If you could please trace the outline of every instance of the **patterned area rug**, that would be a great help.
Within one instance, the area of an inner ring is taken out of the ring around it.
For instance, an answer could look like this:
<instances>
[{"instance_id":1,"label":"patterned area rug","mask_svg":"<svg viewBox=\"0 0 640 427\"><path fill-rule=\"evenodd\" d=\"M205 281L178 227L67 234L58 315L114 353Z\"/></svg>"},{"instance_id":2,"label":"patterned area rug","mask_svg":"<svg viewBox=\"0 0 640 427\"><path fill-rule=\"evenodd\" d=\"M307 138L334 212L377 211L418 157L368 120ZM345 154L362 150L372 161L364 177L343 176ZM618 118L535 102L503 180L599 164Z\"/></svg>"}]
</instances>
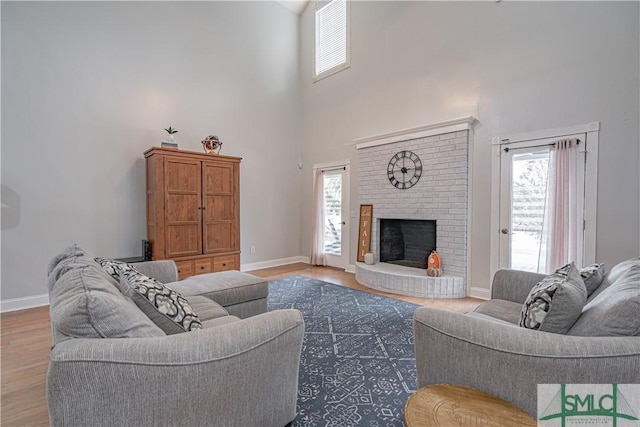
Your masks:
<instances>
[{"instance_id":1,"label":"patterned area rug","mask_svg":"<svg viewBox=\"0 0 640 427\"><path fill-rule=\"evenodd\" d=\"M406 400L417 388L412 321L413 313L417 305L348 288L303 276L294 276L269 282L268 309L295 308L302 312L305 322L305 334L303 344L299 377L298 414L293 423L293 427L310 426L343 427L354 426L382 427L403 426L403 411Z\"/></svg>"}]
</instances>

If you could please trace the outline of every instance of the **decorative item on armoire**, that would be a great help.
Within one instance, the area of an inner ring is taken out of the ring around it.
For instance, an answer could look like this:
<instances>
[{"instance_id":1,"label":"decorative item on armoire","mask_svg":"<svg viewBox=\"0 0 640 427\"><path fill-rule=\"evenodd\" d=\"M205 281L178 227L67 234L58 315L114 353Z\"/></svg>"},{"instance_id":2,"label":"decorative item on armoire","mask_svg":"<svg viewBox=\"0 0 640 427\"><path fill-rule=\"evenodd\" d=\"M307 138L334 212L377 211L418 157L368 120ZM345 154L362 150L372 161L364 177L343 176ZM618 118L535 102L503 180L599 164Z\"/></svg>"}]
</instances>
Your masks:
<instances>
[{"instance_id":1,"label":"decorative item on armoire","mask_svg":"<svg viewBox=\"0 0 640 427\"><path fill-rule=\"evenodd\" d=\"M442 269L441 260L437 252L438 251L433 250L427 259L427 270L426 272L428 276L433 277L438 277L442 275Z\"/></svg>"},{"instance_id":2,"label":"decorative item on armoire","mask_svg":"<svg viewBox=\"0 0 640 427\"><path fill-rule=\"evenodd\" d=\"M177 149L178 145L175 139L174 134L178 132L178 131L170 126L169 127L164 129L167 133L168 134L165 138L165 140L161 142L161 146L167 148L172 148Z\"/></svg>"},{"instance_id":3,"label":"decorative item on armoire","mask_svg":"<svg viewBox=\"0 0 640 427\"><path fill-rule=\"evenodd\" d=\"M220 141L218 136L214 135L209 135L201 142L206 153L219 154L222 146L222 142Z\"/></svg>"}]
</instances>

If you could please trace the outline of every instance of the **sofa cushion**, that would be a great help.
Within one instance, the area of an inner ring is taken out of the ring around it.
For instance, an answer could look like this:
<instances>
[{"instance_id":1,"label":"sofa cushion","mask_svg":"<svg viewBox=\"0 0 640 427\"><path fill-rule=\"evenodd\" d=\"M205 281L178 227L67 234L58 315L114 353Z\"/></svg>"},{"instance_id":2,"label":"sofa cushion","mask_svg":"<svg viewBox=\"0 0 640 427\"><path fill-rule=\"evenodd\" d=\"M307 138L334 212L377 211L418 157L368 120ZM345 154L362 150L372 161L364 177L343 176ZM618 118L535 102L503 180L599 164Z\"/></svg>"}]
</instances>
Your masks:
<instances>
[{"instance_id":1,"label":"sofa cushion","mask_svg":"<svg viewBox=\"0 0 640 427\"><path fill-rule=\"evenodd\" d=\"M498 318L493 316L478 312L474 311L464 314L467 316L480 319L486 320L495 323L512 326L518 328L517 320L515 323ZM519 315L519 311L515 314ZM522 304L517 304L520 306Z\"/></svg>"},{"instance_id":2,"label":"sofa cushion","mask_svg":"<svg viewBox=\"0 0 640 427\"><path fill-rule=\"evenodd\" d=\"M79 254L79 247L72 250L66 250L66 256L56 256L49 267L51 324L53 329L67 337L100 338L156 337L166 335L139 310L133 302L119 291L115 282L106 272L89 257Z\"/></svg>"},{"instance_id":3,"label":"sofa cushion","mask_svg":"<svg viewBox=\"0 0 640 427\"><path fill-rule=\"evenodd\" d=\"M473 313L478 313L517 325L519 324L521 311L522 307L522 303L518 303L500 299L493 299L484 302L477 307L476 308Z\"/></svg>"},{"instance_id":4,"label":"sofa cushion","mask_svg":"<svg viewBox=\"0 0 640 427\"><path fill-rule=\"evenodd\" d=\"M605 273L605 269L604 264L595 264L581 268L579 272L587 290L587 295L590 295L599 287L603 280Z\"/></svg>"},{"instance_id":5,"label":"sofa cushion","mask_svg":"<svg viewBox=\"0 0 640 427\"><path fill-rule=\"evenodd\" d=\"M203 329L207 329L228 324L234 322L242 320L235 316L227 315L229 316L220 317L213 319L206 320L202 322L203 326Z\"/></svg>"},{"instance_id":6,"label":"sofa cushion","mask_svg":"<svg viewBox=\"0 0 640 427\"><path fill-rule=\"evenodd\" d=\"M206 297L202 296L190 296L186 298L191 305L193 309L198 315L201 322L208 320L217 318L227 316L229 315L228 311L222 306L216 302Z\"/></svg>"},{"instance_id":7,"label":"sofa cushion","mask_svg":"<svg viewBox=\"0 0 640 427\"><path fill-rule=\"evenodd\" d=\"M266 298L268 294L268 281L264 279L248 274L237 271L225 271L215 273L203 274L189 277L181 281L174 282L166 284L170 288L181 293L185 296L200 295L205 296L217 302L223 306L228 306L254 300Z\"/></svg>"},{"instance_id":8,"label":"sofa cushion","mask_svg":"<svg viewBox=\"0 0 640 427\"><path fill-rule=\"evenodd\" d=\"M190 304L183 296L165 286L156 280L145 275L134 269L125 268L119 272L120 276L120 289L124 295L130 297L141 310L159 327L167 334L175 334L203 328L200 320Z\"/></svg>"},{"instance_id":9,"label":"sofa cushion","mask_svg":"<svg viewBox=\"0 0 640 427\"><path fill-rule=\"evenodd\" d=\"M611 270L610 274L615 280L584 307L582 314L573 327L568 331L568 335L589 336L640 336L640 257L619 264Z\"/></svg>"},{"instance_id":10,"label":"sofa cushion","mask_svg":"<svg viewBox=\"0 0 640 427\"><path fill-rule=\"evenodd\" d=\"M555 333L566 333L580 316L587 297L587 290L573 262L562 267L549 276L543 279L532 288L522 308L519 325L526 328Z\"/></svg>"}]
</instances>

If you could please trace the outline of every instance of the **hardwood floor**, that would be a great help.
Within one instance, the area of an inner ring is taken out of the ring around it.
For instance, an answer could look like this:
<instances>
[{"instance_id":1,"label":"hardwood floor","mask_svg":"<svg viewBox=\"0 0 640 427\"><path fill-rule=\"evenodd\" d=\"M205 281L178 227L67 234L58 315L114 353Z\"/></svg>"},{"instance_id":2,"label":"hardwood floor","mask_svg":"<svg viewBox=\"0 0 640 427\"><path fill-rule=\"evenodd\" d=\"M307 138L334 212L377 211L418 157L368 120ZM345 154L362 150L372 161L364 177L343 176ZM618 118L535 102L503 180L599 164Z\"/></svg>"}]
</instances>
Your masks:
<instances>
[{"instance_id":1,"label":"hardwood floor","mask_svg":"<svg viewBox=\"0 0 640 427\"><path fill-rule=\"evenodd\" d=\"M1 409L0 426L49 426L46 402L45 381L51 343L49 306L1 314ZM307 264L299 263L284 266L252 271L251 274L271 280L298 274L345 286L351 288L375 293L425 306L435 307L452 311L463 312L472 310L482 301L474 298L454 299L432 299L411 297L375 291L357 283L353 274L329 267L315 267Z\"/></svg>"}]
</instances>

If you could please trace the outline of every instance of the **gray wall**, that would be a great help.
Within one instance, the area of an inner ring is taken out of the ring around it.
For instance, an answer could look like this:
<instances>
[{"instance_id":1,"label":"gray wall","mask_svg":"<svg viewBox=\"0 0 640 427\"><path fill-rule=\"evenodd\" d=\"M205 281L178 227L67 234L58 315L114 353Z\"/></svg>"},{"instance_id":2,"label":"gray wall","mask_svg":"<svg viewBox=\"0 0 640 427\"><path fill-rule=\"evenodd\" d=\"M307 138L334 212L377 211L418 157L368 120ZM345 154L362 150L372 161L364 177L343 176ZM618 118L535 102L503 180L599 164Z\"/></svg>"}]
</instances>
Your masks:
<instances>
[{"instance_id":1,"label":"gray wall","mask_svg":"<svg viewBox=\"0 0 640 427\"><path fill-rule=\"evenodd\" d=\"M313 7L307 8L301 22L301 82L304 111L302 159L308 165L346 158L352 159L351 210L358 210L357 154L351 140L470 115L478 118L472 155L471 287L489 289L490 174L491 170L490 139L496 136L584 124L594 121L601 122L597 214L597 259L609 265L640 254L639 99L639 2L366 2L351 4L351 68L312 84L313 32ZM303 180L302 230L309 230L312 178L310 169L306 169ZM309 248L309 232L302 231L302 253ZM351 228L351 241L356 242L357 225ZM351 252L351 264L355 255L355 245Z\"/></svg>"},{"instance_id":2,"label":"gray wall","mask_svg":"<svg viewBox=\"0 0 640 427\"><path fill-rule=\"evenodd\" d=\"M121 257L140 255L142 238L146 238L144 150L161 142L168 125L178 128L177 139L181 149L202 151L201 139L215 133L223 140L222 154L241 156L241 262L245 264L300 255L299 153L298 41L299 17L274 2L2 2L2 300L45 294L46 267L51 257L66 245L76 242L95 255ZM249 246L256 245L256 254L250 255Z\"/></svg>"},{"instance_id":3,"label":"gray wall","mask_svg":"<svg viewBox=\"0 0 640 427\"><path fill-rule=\"evenodd\" d=\"M312 164L351 159L351 211L358 209L357 152L350 142L354 139L469 115L479 118L473 150L471 285L488 289L489 271L487 246L490 220L490 137L601 121L598 197L597 258L609 265L640 253L639 98L639 4L635 2L356 2L352 3L352 68L312 84L313 6L300 18L273 2L2 2L2 225L1 264L2 300L44 294L46 262L63 246L76 241L98 256L134 256L140 253L140 240L146 236L143 151L161 141L165 126L177 127L180 148L201 151L200 139L211 133L218 134L224 142L223 154L243 156L241 178L242 264L246 264L308 254L311 207ZM351 226L351 264L354 260L357 226ZM256 255L249 254L248 245L256 245ZM296 166L301 159L305 166L301 173Z\"/></svg>"}]
</instances>

